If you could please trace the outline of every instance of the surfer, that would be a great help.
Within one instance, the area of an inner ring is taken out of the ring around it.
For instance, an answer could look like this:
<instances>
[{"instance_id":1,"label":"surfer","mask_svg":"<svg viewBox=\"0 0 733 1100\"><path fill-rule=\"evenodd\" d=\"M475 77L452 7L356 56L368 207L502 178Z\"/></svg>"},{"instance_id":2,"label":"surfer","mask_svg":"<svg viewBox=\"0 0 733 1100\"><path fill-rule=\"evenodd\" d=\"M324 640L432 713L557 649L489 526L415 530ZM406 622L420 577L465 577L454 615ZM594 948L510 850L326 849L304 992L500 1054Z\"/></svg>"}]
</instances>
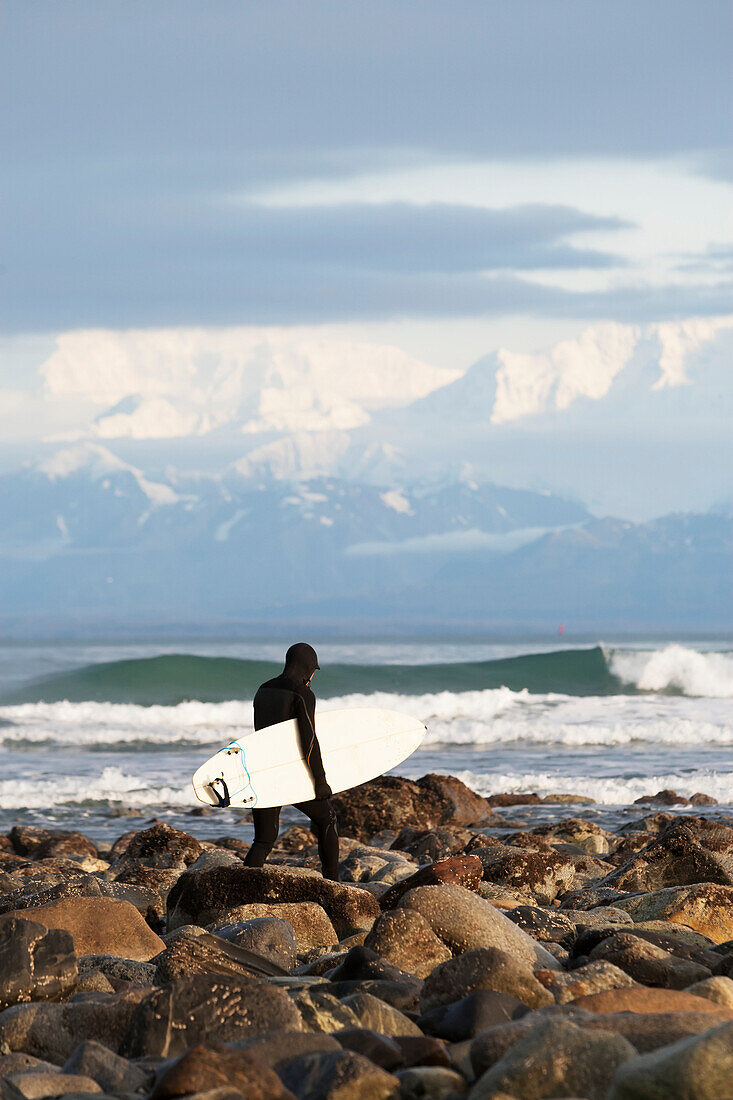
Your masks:
<instances>
[{"instance_id":1,"label":"surfer","mask_svg":"<svg viewBox=\"0 0 733 1100\"><path fill-rule=\"evenodd\" d=\"M254 728L258 730L293 718L297 720L302 755L311 773L315 789L315 799L295 804L297 809L310 818L316 833L323 877L334 880L338 878L339 845L336 814L331 802L332 791L327 782L315 728L315 696L310 686L315 671L319 669L317 654L311 645L301 642L293 645L287 650L283 672L260 686L254 698ZM253 810L254 840L244 861L247 866L262 867L278 836L280 806Z\"/></svg>"}]
</instances>

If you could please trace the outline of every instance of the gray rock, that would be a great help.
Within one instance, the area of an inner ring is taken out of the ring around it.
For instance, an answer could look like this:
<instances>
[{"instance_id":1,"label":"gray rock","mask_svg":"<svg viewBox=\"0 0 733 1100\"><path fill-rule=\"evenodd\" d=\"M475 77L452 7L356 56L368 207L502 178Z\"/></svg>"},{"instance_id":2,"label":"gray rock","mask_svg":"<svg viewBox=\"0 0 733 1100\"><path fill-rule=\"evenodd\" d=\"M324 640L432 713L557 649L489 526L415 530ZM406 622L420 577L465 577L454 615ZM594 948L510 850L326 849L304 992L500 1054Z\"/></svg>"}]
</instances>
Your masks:
<instances>
[{"instance_id":1,"label":"gray rock","mask_svg":"<svg viewBox=\"0 0 733 1100\"><path fill-rule=\"evenodd\" d=\"M431 1066L417 1066L398 1071L396 1075L400 1084L400 1100L452 1100L465 1094L468 1090L467 1084L461 1074L450 1068Z\"/></svg>"},{"instance_id":2,"label":"gray rock","mask_svg":"<svg viewBox=\"0 0 733 1100\"><path fill-rule=\"evenodd\" d=\"M156 968L155 962L142 962L110 955L85 955L78 958L78 965L80 978L92 972L100 972L108 978L118 982L121 981L144 986L150 986L154 984Z\"/></svg>"},{"instance_id":3,"label":"gray rock","mask_svg":"<svg viewBox=\"0 0 733 1100\"><path fill-rule=\"evenodd\" d=\"M423 1033L452 1042L460 1042L474 1037L481 1032L491 1027L506 1023L527 1012L527 1006L509 994L481 989L453 1002L435 1008L418 1019L417 1024Z\"/></svg>"},{"instance_id":4,"label":"gray rock","mask_svg":"<svg viewBox=\"0 0 733 1100\"><path fill-rule=\"evenodd\" d=\"M172 1057L179 1055L189 1046L208 1041L232 1042L245 1037L251 1032L281 1028L298 1031L302 1029L302 1021L296 1005L286 993L252 977L212 976L201 974L177 979L163 988L148 995L137 1007L120 1050L123 1055L131 1058L153 1055Z\"/></svg>"},{"instance_id":5,"label":"gray rock","mask_svg":"<svg viewBox=\"0 0 733 1100\"><path fill-rule=\"evenodd\" d=\"M328 990L316 987L299 991L292 996L301 1016L303 1029L309 1032L320 1033L331 1033L346 1028L353 1028L361 1026L355 1013Z\"/></svg>"},{"instance_id":6,"label":"gray rock","mask_svg":"<svg viewBox=\"0 0 733 1100\"><path fill-rule=\"evenodd\" d=\"M297 963L297 947L295 935L292 927L287 921L274 917L262 917L226 925L216 929L215 934L241 948L245 949L269 960L285 970L290 971Z\"/></svg>"},{"instance_id":7,"label":"gray rock","mask_svg":"<svg viewBox=\"0 0 733 1100\"><path fill-rule=\"evenodd\" d=\"M251 1052L241 1049L231 1049L218 1044L210 1047L199 1045L193 1047L172 1063L166 1064L161 1070L150 1100L173 1100L177 1097L211 1091L216 1088L235 1090L235 1095L251 1100L293 1100L292 1093L285 1089L275 1072Z\"/></svg>"},{"instance_id":8,"label":"gray rock","mask_svg":"<svg viewBox=\"0 0 733 1100\"><path fill-rule=\"evenodd\" d=\"M56 1071L62 1068L55 1064L35 1057L24 1052L16 1052L0 1056L0 1078L19 1072L31 1069Z\"/></svg>"},{"instance_id":9,"label":"gray rock","mask_svg":"<svg viewBox=\"0 0 733 1100\"><path fill-rule=\"evenodd\" d=\"M317 1052L333 1052L338 1050L340 1045L332 1035L321 1032L282 1030L260 1032L233 1044L236 1048L249 1051L265 1064L279 1072L281 1066L295 1057L305 1054Z\"/></svg>"},{"instance_id":10,"label":"gray rock","mask_svg":"<svg viewBox=\"0 0 733 1100\"><path fill-rule=\"evenodd\" d=\"M125 1092L135 1092L147 1089L152 1084L153 1074L121 1057L102 1044L93 1040L87 1040L80 1044L74 1051L63 1067L64 1074L80 1075L92 1078L107 1093Z\"/></svg>"},{"instance_id":11,"label":"gray rock","mask_svg":"<svg viewBox=\"0 0 733 1100\"><path fill-rule=\"evenodd\" d=\"M155 983L161 984L189 975L202 974L239 976L245 974L257 976L283 976L288 973L285 969L269 959L212 934L180 937L170 944L156 959Z\"/></svg>"},{"instance_id":12,"label":"gray rock","mask_svg":"<svg viewBox=\"0 0 733 1100\"><path fill-rule=\"evenodd\" d=\"M342 1048L349 1050L366 1058L374 1064L388 1072L392 1072L404 1066L405 1062L401 1047L394 1039L367 1028L351 1028L335 1032L334 1037Z\"/></svg>"},{"instance_id":13,"label":"gray rock","mask_svg":"<svg viewBox=\"0 0 733 1100\"><path fill-rule=\"evenodd\" d=\"M568 947L576 937L576 927L567 917L556 911L552 911L532 906L520 906L507 912L507 918L537 941L545 943L553 943Z\"/></svg>"},{"instance_id":14,"label":"gray rock","mask_svg":"<svg viewBox=\"0 0 733 1100\"><path fill-rule=\"evenodd\" d=\"M418 1026L400 1011L391 1005L368 993L355 993L344 998L342 1004L350 1009L355 1015L358 1022L357 1026L375 1031L381 1034L394 1037L401 1036L421 1036L422 1032Z\"/></svg>"},{"instance_id":15,"label":"gray rock","mask_svg":"<svg viewBox=\"0 0 733 1100\"><path fill-rule=\"evenodd\" d=\"M419 912L409 909L387 910L379 916L365 939L364 946L376 952L379 956L400 969L424 979L439 963L449 960L451 952L432 930L428 922Z\"/></svg>"},{"instance_id":16,"label":"gray rock","mask_svg":"<svg viewBox=\"0 0 733 1100\"><path fill-rule=\"evenodd\" d=\"M422 915L435 933L455 954L489 945L500 948L525 966L560 969L560 964L542 947L487 901L459 885L422 886L409 892L400 900L399 907L416 911Z\"/></svg>"},{"instance_id":17,"label":"gray rock","mask_svg":"<svg viewBox=\"0 0 733 1100\"><path fill-rule=\"evenodd\" d=\"M485 1100L500 1092L521 1096L523 1100L538 1100L543 1097L572 1096L586 1097L590 1100L602 1100L619 1066L636 1056L635 1050L626 1040L610 1031L587 1032L569 1020L557 1018L545 1021L522 1038L490 1069L476 1083L470 1091L470 1100Z\"/></svg>"},{"instance_id":18,"label":"gray rock","mask_svg":"<svg viewBox=\"0 0 733 1100\"><path fill-rule=\"evenodd\" d=\"M606 960L598 960L586 964L568 972L544 971L537 971L534 976L549 990L557 1004L568 1003L581 996L590 995L611 989L631 987L637 983L624 971Z\"/></svg>"},{"instance_id":19,"label":"gray rock","mask_svg":"<svg viewBox=\"0 0 733 1100\"><path fill-rule=\"evenodd\" d=\"M71 1055L76 1047L85 1040L94 1039L114 1050L118 1049L140 1001L145 995L145 990L139 989L116 994L86 994L84 999L63 1004L43 1002L14 1006L0 1013L0 1044L5 1043L10 1050L21 1050L40 1058L62 1065Z\"/></svg>"},{"instance_id":20,"label":"gray rock","mask_svg":"<svg viewBox=\"0 0 733 1100\"><path fill-rule=\"evenodd\" d=\"M424 1014L439 1006L460 1000L471 992L482 989L508 994L530 1007L539 1007L553 1003L553 997L537 979L527 965L521 963L500 948L490 947L471 950L440 965L425 980L420 998L420 1010Z\"/></svg>"},{"instance_id":21,"label":"gray rock","mask_svg":"<svg viewBox=\"0 0 733 1100\"><path fill-rule=\"evenodd\" d=\"M66 930L50 929L36 921L7 916L0 919L0 1008L25 1002L43 1000L55 1000L67 994L73 989L77 979L77 965L72 937Z\"/></svg>"},{"instance_id":22,"label":"gray rock","mask_svg":"<svg viewBox=\"0 0 733 1100\"><path fill-rule=\"evenodd\" d=\"M338 1100L349 1097L361 1100L386 1100L395 1096L399 1087L397 1078L371 1063L365 1058L346 1049L335 1052L313 1053L294 1058L280 1068L279 1074L284 1085L301 1100Z\"/></svg>"},{"instance_id":23,"label":"gray rock","mask_svg":"<svg viewBox=\"0 0 733 1100\"><path fill-rule=\"evenodd\" d=\"M30 1071L13 1075L10 1080L27 1100L41 1100L45 1098L79 1093L90 1094L99 1094L103 1091L93 1079L83 1075L69 1075L62 1073Z\"/></svg>"},{"instance_id":24,"label":"gray rock","mask_svg":"<svg viewBox=\"0 0 733 1100\"><path fill-rule=\"evenodd\" d=\"M679 990L711 976L711 970L690 960L680 958L631 933L620 932L601 941L588 955L590 962L600 960L610 962L626 972L635 980L643 984Z\"/></svg>"},{"instance_id":25,"label":"gray rock","mask_svg":"<svg viewBox=\"0 0 733 1100\"><path fill-rule=\"evenodd\" d=\"M683 1040L641 1057L618 1070L608 1092L608 1100L715 1100L720 1100L731 1095L731 1083L733 1079L733 1022L728 1022L701 1035Z\"/></svg>"}]
</instances>

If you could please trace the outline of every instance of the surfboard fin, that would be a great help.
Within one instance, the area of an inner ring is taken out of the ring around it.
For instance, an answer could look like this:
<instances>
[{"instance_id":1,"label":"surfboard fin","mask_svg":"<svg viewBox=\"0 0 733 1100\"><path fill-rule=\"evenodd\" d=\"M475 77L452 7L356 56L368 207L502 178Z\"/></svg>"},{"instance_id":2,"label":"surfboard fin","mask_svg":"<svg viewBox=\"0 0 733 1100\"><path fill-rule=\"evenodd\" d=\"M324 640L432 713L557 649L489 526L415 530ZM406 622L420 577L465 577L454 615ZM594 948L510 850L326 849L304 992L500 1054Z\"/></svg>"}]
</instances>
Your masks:
<instances>
[{"instance_id":1,"label":"surfboard fin","mask_svg":"<svg viewBox=\"0 0 733 1100\"><path fill-rule=\"evenodd\" d=\"M230 804L230 797L228 787L226 782L223 776L211 781L209 785L218 802L219 808L228 807ZM217 784L220 784L223 789L223 795L217 788Z\"/></svg>"}]
</instances>

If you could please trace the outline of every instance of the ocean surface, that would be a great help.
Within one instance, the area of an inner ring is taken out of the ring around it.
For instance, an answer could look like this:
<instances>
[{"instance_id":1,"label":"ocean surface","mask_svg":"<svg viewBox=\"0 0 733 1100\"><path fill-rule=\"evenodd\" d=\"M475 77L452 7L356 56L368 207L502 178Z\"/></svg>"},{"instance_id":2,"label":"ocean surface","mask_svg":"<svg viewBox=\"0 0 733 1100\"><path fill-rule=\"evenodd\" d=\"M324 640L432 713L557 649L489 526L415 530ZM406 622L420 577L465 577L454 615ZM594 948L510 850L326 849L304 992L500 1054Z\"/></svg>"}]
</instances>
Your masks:
<instances>
[{"instance_id":1,"label":"ocean surface","mask_svg":"<svg viewBox=\"0 0 733 1100\"><path fill-rule=\"evenodd\" d=\"M320 709L371 705L406 711L425 721L429 732L421 749L395 771L411 778L433 771L455 774L483 795L502 791L571 792L593 797L596 807L547 807L547 814L581 813L601 821L640 812L632 800L668 787L687 797L697 791L712 795L730 812L733 801L733 640L571 643L558 639L544 645L532 639L506 642L334 642L317 645L322 669L313 681ZM221 745L252 730L252 696L259 683L280 671L284 646L281 642L165 642L153 643L0 643L0 830L22 821L80 830L101 841L156 817L203 836L251 835L248 813L222 809L198 816L189 778L197 766ZM282 820L297 820L297 811L287 810Z\"/></svg>"}]
</instances>

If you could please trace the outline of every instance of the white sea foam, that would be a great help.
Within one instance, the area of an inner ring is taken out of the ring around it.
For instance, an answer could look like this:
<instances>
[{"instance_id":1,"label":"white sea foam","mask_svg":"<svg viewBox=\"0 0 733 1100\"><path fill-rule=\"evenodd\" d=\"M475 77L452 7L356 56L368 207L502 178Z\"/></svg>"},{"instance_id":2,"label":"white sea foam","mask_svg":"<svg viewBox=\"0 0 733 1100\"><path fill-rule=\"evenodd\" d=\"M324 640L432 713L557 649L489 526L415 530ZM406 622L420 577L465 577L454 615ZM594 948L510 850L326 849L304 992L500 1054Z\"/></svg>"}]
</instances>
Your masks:
<instances>
[{"instance_id":1,"label":"white sea foam","mask_svg":"<svg viewBox=\"0 0 733 1100\"><path fill-rule=\"evenodd\" d=\"M0 781L0 809L48 809L50 805L86 805L96 803L120 803L131 807L191 806L195 801L189 782L180 787L157 784L151 775L134 776L116 767L105 767L98 776L55 774L51 783L48 777L30 779L16 778Z\"/></svg>"},{"instance_id":2,"label":"white sea foam","mask_svg":"<svg viewBox=\"0 0 733 1100\"><path fill-rule=\"evenodd\" d=\"M651 795L662 789L671 789L687 798L698 790L715 797L721 804L733 803L733 774L709 769L698 769L689 772L660 774L633 777L574 775L559 772L539 771L520 773L478 773L471 771L461 771L454 773L472 789L485 796L501 792L535 792L541 796L557 792L571 792L590 797L600 804L629 804L639 797ZM521 817L521 805L516 814Z\"/></svg>"},{"instance_id":3,"label":"white sea foam","mask_svg":"<svg viewBox=\"0 0 733 1100\"><path fill-rule=\"evenodd\" d=\"M690 696L720 698L733 698L733 653L702 652L673 643L660 650L650 651L618 650L607 650L607 658L611 671L627 684L632 684L644 691L659 692L672 689Z\"/></svg>"}]
</instances>

